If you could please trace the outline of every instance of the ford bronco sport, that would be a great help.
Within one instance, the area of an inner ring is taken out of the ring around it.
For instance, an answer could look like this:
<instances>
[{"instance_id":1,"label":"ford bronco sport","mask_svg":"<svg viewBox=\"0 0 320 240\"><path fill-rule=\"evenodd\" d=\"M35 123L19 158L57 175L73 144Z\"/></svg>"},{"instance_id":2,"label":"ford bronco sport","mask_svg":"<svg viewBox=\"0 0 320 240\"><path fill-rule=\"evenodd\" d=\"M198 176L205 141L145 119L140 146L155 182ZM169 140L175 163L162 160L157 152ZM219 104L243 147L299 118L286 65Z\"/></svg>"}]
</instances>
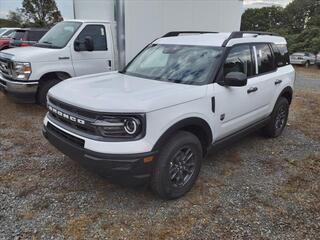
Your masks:
<instances>
[{"instance_id":1,"label":"ford bronco sport","mask_svg":"<svg viewBox=\"0 0 320 240\"><path fill-rule=\"evenodd\" d=\"M154 192L164 199L174 199L182 196L190 190L195 182L200 171L201 161L209 150L222 145L253 130L261 129L266 136L274 138L279 136L285 128L293 92L295 73L290 63L285 39L275 34L258 32L211 33L198 32L171 32L151 43L142 51L121 71L84 76L63 81L49 90L48 97L48 113L44 120L43 134L52 144L69 157L80 162L85 166L112 178L117 178L133 184L148 180Z\"/></svg>"}]
</instances>

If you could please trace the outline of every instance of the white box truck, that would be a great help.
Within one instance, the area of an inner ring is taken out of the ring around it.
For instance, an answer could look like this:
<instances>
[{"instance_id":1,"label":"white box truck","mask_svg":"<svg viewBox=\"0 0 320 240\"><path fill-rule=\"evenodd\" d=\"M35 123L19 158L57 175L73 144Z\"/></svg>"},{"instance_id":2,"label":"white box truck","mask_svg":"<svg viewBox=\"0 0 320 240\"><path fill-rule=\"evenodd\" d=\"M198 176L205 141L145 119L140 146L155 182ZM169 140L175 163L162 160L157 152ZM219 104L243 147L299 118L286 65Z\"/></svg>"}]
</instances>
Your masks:
<instances>
[{"instance_id":1,"label":"white box truck","mask_svg":"<svg viewBox=\"0 0 320 240\"><path fill-rule=\"evenodd\" d=\"M157 38L170 31L228 31L239 30L243 4L242 0L211 0L188 0L184 1L176 0L116 0L74 0L74 15L76 19L61 22L54 26L35 46L31 47L10 49L0 52L0 90L16 100L24 102L37 102L41 104L46 104L46 94L51 87L61 81L73 77L122 69L142 48ZM78 20L81 19L94 19L98 20Z\"/></svg>"}]
</instances>

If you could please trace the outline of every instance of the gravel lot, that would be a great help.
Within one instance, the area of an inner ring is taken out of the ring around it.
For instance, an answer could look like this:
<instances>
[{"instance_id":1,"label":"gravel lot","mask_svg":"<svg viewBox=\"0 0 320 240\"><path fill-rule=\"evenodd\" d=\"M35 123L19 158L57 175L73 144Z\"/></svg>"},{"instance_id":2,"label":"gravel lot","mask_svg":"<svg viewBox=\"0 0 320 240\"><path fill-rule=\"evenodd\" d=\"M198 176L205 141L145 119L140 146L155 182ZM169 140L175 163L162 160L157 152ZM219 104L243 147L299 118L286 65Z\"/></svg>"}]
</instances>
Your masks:
<instances>
[{"instance_id":1,"label":"gravel lot","mask_svg":"<svg viewBox=\"0 0 320 240\"><path fill-rule=\"evenodd\" d=\"M279 139L266 139L257 134L253 134L241 140L236 144L212 154L205 159L199 179L190 193L178 200L166 202L158 199L146 188L134 189L115 185L86 170L51 147L41 134L42 120L46 112L43 108L33 105L18 105L10 102L0 92L0 239L229 239L320 239L320 74L320 70L297 68L296 92L287 129Z\"/></svg>"}]
</instances>

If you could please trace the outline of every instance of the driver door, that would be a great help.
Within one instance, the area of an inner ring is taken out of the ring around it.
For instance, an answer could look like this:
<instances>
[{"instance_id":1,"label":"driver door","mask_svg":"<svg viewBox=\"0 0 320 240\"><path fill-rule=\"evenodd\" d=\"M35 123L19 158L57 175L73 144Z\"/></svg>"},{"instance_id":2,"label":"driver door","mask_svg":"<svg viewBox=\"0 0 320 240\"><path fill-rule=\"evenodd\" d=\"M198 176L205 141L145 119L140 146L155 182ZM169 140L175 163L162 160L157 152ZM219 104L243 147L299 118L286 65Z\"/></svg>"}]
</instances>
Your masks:
<instances>
[{"instance_id":1,"label":"driver door","mask_svg":"<svg viewBox=\"0 0 320 240\"><path fill-rule=\"evenodd\" d=\"M215 103L216 107L215 112L215 138L218 140L234 133L248 126L256 120L256 112L258 108L256 104L259 93L257 90L257 79L253 77L255 70L255 60L252 48L249 44L240 44L242 45L237 45L231 48L225 61L223 68L220 73L220 78L224 78L229 72L240 72L245 74L248 78L246 86L237 87L229 86L223 86L217 83L213 83L213 95L215 98Z\"/></svg>"},{"instance_id":2,"label":"driver door","mask_svg":"<svg viewBox=\"0 0 320 240\"><path fill-rule=\"evenodd\" d=\"M78 76L109 71L111 71L113 66L112 57L111 51L108 48L107 35L106 26L101 24L91 24L85 26L76 39L74 45L71 50L72 59L75 75ZM92 38L93 42L93 51L88 51L85 46L84 42L86 37ZM77 41L79 43L77 47L75 47Z\"/></svg>"}]
</instances>

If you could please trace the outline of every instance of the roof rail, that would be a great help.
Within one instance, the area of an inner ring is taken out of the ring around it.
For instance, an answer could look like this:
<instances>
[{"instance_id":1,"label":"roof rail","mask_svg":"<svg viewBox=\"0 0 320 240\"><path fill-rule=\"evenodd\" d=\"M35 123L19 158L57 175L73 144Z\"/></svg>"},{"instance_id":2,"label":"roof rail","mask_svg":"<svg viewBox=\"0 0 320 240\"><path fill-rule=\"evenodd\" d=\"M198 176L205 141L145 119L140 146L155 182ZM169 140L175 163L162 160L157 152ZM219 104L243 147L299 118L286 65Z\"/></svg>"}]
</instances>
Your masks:
<instances>
[{"instance_id":1,"label":"roof rail","mask_svg":"<svg viewBox=\"0 0 320 240\"><path fill-rule=\"evenodd\" d=\"M222 46L225 47L227 46L228 42L232 39L239 38L243 38L243 35L246 34L253 34L259 36L263 35L270 36L280 36L279 34L270 32L251 31L235 31L233 32L232 32L228 39L225 40Z\"/></svg>"},{"instance_id":2,"label":"roof rail","mask_svg":"<svg viewBox=\"0 0 320 240\"><path fill-rule=\"evenodd\" d=\"M213 33L217 33L219 32L215 32L201 31L171 31L173 32L169 32L162 36L161 38L168 37L172 37L179 36L181 34L202 34Z\"/></svg>"}]
</instances>

